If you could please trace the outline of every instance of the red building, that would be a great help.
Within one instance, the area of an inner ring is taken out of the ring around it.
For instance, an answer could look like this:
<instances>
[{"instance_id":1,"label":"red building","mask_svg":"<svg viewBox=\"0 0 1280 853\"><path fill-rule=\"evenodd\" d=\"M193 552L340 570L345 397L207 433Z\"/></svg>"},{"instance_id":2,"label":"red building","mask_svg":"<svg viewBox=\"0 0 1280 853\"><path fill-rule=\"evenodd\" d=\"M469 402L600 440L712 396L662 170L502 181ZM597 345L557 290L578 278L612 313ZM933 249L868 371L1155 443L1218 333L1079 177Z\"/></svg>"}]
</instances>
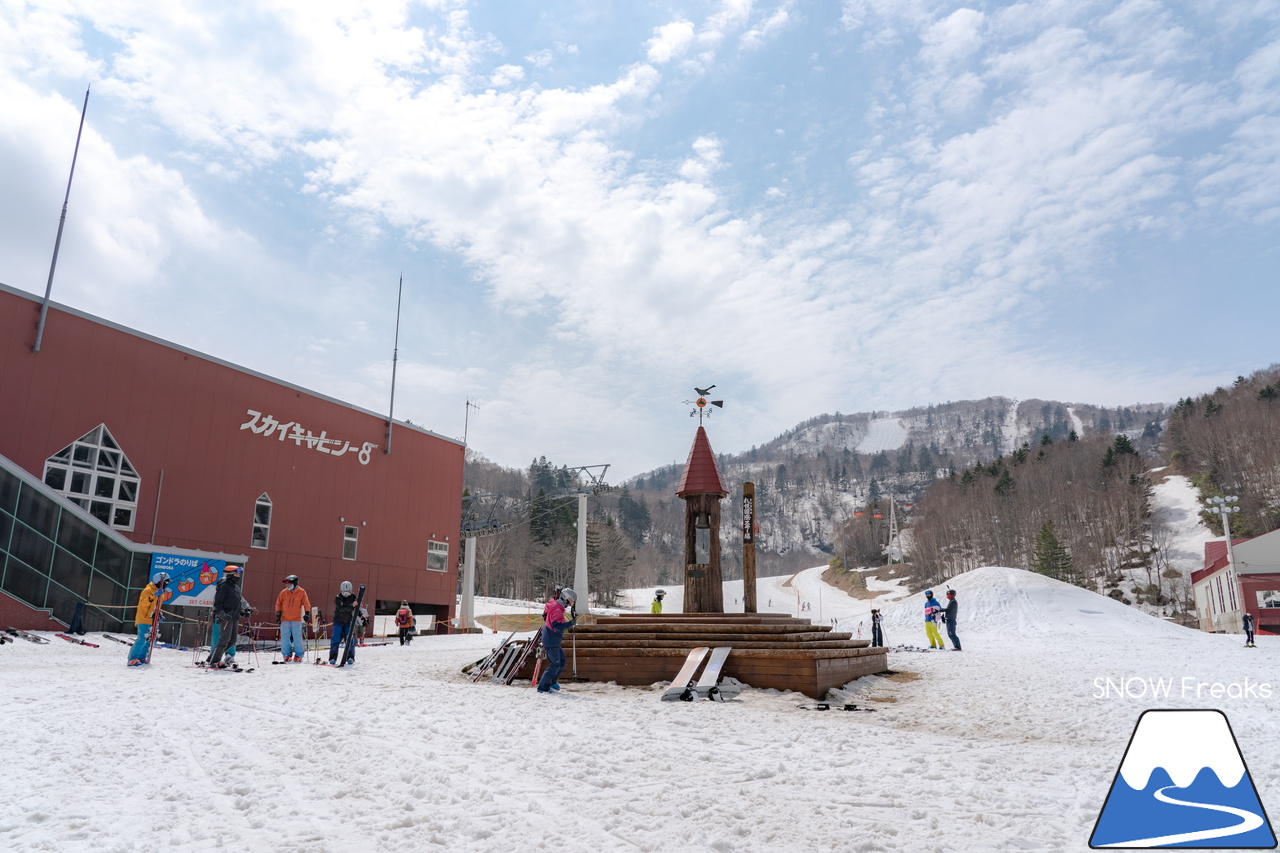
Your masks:
<instances>
[{"instance_id":1,"label":"red building","mask_svg":"<svg viewBox=\"0 0 1280 853\"><path fill-rule=\"evenodd\" d=\"M367 584L366 604L384 614L407 599L416 613L447 622L455 610L464 448L460 442L396 421L390 454L386 454L387 417L306 390L62 306L51 305L40 352L32 353L40 300L0 284L0 456L11 465L0 491L0 589L64 622L67 594L103 609L127 607L145 582L144 555L153 552L246 555L245 595L261 612L270 613L284 576L297 573L312 601L328 615L340 581ZM79 592L99 582L104 590L113 571L94 565L89 546L74 547L90 528L101 544L138 543L131 572L115 572L113 583L126 589L123 606L117 589L110 598ZM60 561L90 579L60 575ZM33 579L32 572L48 574L47 590Z\"/></svg>"}]
</instances>

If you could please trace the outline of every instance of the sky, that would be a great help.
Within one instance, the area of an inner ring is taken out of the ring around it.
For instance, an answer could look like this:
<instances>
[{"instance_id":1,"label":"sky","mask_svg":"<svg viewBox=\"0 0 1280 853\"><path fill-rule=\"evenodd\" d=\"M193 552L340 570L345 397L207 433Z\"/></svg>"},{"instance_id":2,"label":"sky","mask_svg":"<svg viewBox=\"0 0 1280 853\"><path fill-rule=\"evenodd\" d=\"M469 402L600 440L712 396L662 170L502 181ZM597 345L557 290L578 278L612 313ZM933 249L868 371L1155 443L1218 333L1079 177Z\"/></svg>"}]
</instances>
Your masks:
<instances>
[{"instance_id":1,"label":"sky","mask_svg":"<svg viewBox=\"0 0 1280 853\"><path fill-rule=\"evenodd\" d=\"M611 2L269 2L0 1L0 283L43 294L86 86L92 88L52 293L55 301L375 411L387 411L396 352L395 416L455 438L502 465L524 466L540 455L567 466L610 464L610 482L685 458L698 421L689 417L695 386L726 402L706 425L717 452L741 452L820 412L883 411L993 395L1109 405L1177 401L1278 362L1273 322L1280 308L1280 2L1094 2L960 3L923 0ZM398 351L395 347L397 284L403 275Z\"/></svg>"}]
</instances>

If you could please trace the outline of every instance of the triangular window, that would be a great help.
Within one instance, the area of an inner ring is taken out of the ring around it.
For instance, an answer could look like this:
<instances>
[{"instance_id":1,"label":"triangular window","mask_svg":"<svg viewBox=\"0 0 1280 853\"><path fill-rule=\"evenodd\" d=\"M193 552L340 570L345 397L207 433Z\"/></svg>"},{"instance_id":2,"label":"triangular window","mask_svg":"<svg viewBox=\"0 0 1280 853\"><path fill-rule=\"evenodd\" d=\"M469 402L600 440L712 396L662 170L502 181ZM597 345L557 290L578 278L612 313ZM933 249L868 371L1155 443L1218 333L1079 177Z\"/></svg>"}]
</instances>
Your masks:
<instances>
[{"instance_id":1,"label":"triangular window","mask_svg":"<svg viewBox=\"0 0 1280 853\"><path fill-rule=\"evenodd\" d=\"M105 425L100 425L45 460L44 480L46 485L71 499L104 523L121 530L133 531L136 519L140 478Z\"/></svg>"}]
</instances>

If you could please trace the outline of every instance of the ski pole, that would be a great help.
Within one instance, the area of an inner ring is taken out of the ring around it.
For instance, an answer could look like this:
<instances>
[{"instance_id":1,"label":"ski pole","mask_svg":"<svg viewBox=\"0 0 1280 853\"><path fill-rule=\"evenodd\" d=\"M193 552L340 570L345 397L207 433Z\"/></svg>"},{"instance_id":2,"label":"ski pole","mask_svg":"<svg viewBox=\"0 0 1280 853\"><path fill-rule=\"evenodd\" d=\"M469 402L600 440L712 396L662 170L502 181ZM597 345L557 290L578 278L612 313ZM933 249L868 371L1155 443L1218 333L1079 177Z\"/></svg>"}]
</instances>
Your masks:
<instances>
[{"instance_id":1,"label":"ski pole","mask_svg":"<svg viewBox=\"0 0 1280 853\"><path fill-rule=\"evenodd\" d=\"M576 681L578 676L576 658L576 623L573 632L572 642L573 650L573 676ZM576 621L577 616L575 607L574 618Z\"/></svg>"}]
</instances>

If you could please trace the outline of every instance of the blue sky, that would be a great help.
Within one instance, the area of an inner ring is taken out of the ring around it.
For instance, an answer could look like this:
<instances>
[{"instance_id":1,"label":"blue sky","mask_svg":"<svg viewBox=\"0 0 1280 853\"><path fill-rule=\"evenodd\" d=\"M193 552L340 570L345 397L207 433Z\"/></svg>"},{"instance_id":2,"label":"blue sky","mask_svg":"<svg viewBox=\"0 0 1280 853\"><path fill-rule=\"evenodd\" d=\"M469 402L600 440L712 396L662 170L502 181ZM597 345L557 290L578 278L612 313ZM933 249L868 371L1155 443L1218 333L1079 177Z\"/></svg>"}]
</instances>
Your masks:
<instances>
[{"instance_id":1,"label":"blue sky","mask_svg":"<svg viewBox=\"0 0 1280 853\"><path fill-rule=\"evenodd\" d=\"M520 467L541 454L563 464L613 464L611 480L684 458L692 436L691 389L715 382L727 405L708 426L717 451L740 452L821 411L880 411L995 394L1108 404L1173 401L1274 363L1280 295L1280 3L1046 2L999 4L882 0L831 2L328 2L69 2L0 4L0 282L42 294L84 89L93 87L55 286L55 300L378 411L388 405L397 276L406 278L395 415L458 437L471 398L470 444L495 461Z\"/></svg>"}]
</instances>

